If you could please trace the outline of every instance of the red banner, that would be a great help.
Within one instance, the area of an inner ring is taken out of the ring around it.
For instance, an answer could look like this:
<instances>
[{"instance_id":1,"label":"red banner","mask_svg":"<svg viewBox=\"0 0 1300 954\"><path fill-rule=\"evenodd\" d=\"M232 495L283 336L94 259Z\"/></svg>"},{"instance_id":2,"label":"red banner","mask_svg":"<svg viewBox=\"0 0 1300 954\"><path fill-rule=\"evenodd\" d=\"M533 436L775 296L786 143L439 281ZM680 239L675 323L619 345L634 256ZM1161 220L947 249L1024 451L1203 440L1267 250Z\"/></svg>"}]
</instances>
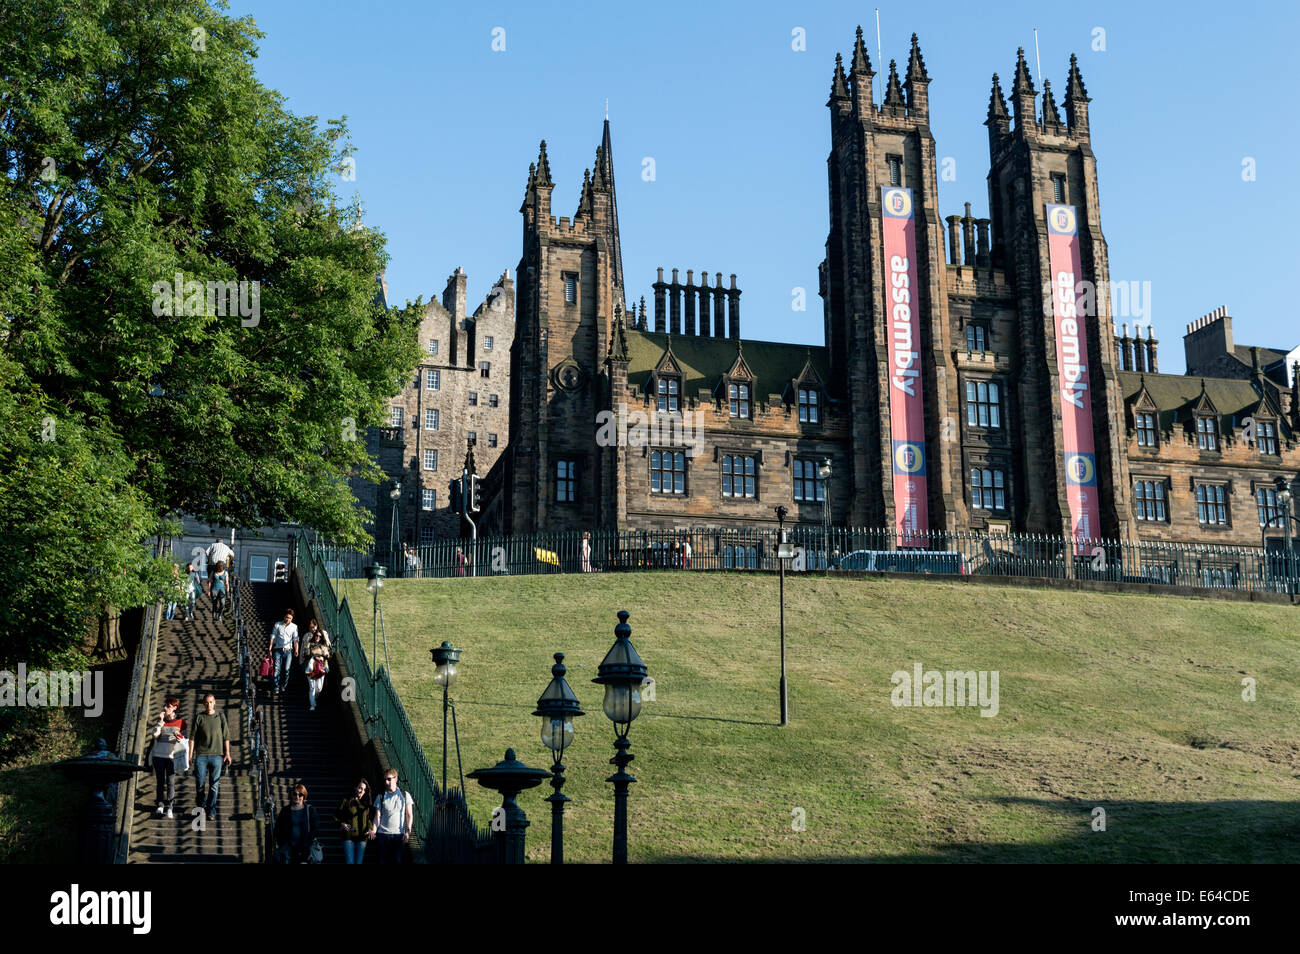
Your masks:
<instances>
[{"instance_id":1,"label":"red banner","mask_svg":"<svg viewBox=\"0 0 1300 954\"><path fill-rule=\"evenodd\" d=\"M889 395L895 525L899 546L926 546L925 534L928 529L928 490L921 365L921 326L916 304L917 275L914 209L912 189L882 186L882 222L885 275L889 378Z\"/></svg>"},{"instance_id":2,"label":"red banner","mask_svg":"<svg viewBox=\"0 0 1300 954\"><path fill-rule=\"evenodd\" d=\"M1072 535L1076 541L1094 539L1100 536L1100 513L1093 426L1086 328L1087 316L1077 309L1076 293L1081 274L1081 260L1076 209L1072 205L1046 204L1049 252L1063 438L1063 458ZM1076 544L1075 552L1082 554L1086 549Z\"/></svg>"}]
</instances>

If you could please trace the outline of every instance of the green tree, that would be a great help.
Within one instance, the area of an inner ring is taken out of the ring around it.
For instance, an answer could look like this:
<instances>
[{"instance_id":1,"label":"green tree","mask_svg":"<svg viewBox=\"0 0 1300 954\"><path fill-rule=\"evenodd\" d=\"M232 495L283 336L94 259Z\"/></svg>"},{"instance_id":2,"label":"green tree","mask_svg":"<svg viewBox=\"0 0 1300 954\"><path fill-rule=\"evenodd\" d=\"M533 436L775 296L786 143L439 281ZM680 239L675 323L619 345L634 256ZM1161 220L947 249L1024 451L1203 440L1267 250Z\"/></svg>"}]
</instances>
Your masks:
<instances>
[{"instance_id":1,"label":"green tree","mask_svg":"<svg viewBox=\"0 0 1300 954\"><path fill-rule=\"evenodd\" d=\"M364 450L363 435L418 362L418 307L387 310L377 304L377 278L386 263L383 235L362 227L359 204L340 200L333 185L352 152L345 123L292 115L279 94L258 84L252 67L259 34L251 18L233 19L200 0L79 0L0 0L0 350L11 413L29 430L36 411L53 409L59 437L81 443L34 453L27 433L3 444L14 471L0 489L0 509L9 510L60 453L85 465L66 474L86 483L71 499L104 515L100 529L124 545L137 545L165 515L186 511L208 521L249 525L293 520L355 544L368 538L347 477L379 474ZM17 591L36 601L60 574L36 574ZM75 547L74 528L65 522L44 539L55 549ZM147 563L137 552L133 581L145 581ZM154 518L152 526L136 520L138 506ZM71 600L91 600L90 591L72 590Z\"/></svg>"}]
</instances>

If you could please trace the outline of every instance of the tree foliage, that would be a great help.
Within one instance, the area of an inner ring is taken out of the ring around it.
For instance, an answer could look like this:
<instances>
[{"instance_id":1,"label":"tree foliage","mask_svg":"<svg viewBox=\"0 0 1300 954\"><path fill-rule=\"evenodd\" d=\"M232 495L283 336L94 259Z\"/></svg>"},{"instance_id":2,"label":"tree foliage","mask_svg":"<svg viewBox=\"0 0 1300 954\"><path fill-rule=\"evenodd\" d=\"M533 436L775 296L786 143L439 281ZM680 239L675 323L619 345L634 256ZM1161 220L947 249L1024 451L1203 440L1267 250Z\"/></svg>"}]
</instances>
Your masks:
<instances>
[{"instance_id":1,"label":"tree foliage","mask_svg":"<svg viewBox=\"0 0 1300 954\"><path fill-rule=\"evenodd\" d=\"M0 509L19 515L40 499L67 517L41 531L45 545L62 553L84 548L88 531L137 548L165 515L185 512L206 520L246 526L291 520L358 544L366 539L361 513L347 485L350 474L378 475L364 448L364 434L418 361L418 308L386 310L377 303L377 278L386 263L383 235L361 226L361 208L335 194L338 171L352 152L345 122L295 116L253 73L258 32L251 18L233 19L201 0L24 0L0 0L0 358L13 433L0 441L6 467ZM32 426L50 413L57 419L55 447L36 447ZM66 569L51 561L51 574L24 581L22 592L35 598ZM71 503L95 513L93 525L70 519ZM45 488L63 495L55 502L34 485L59 473ZM101 553L110 577L126 567ZM146 579L145 565L136 559L135 582ZM123 583L114 599L139 595ZM7 538L1 564L16 556ZM73 604L92 595L72 589Z\"/></svg>"}]
</instances>

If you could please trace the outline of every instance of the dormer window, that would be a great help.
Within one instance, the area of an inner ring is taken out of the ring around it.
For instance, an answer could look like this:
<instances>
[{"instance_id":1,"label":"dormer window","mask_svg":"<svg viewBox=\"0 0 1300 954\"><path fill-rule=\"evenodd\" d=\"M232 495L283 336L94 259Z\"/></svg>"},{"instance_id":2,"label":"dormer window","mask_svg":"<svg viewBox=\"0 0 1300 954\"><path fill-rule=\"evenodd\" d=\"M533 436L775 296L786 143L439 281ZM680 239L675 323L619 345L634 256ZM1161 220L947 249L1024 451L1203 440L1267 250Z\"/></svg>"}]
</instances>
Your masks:
<instances>
[{"instance_id":1,"label":"dormer window","mask_svg":"<svg viewBox=\"0 0 1300 954\"><path fill-rule=\"evenodd\" d=\"M800 387L798 391L799 421L803 423L811 423L815 424L820 422L819 403L819 393L817 389Z\"/></svg>"},{"instance_id":2,"label":"dormer window","mask_svg":"<svg viewBox=\"0 0 1300 954\"><path fill-rule=\"evenodd\" d=\"M751 399L750 384L741 382L729 383L728 387L730 416L734 418L741 418L746 419L750 418Z\"/></svg>"},{"instance_id":3,"label":"dormer window","mask_svg":"<svg viewBox=\"0 0 1300 954\"><path fill-rule=\"evenodd\" d=\"M680 381L674 377L660 377L657 381L657 406L659 411L674 413L679 411Z\"/></svg>"},{"instance_id":4,"label":"dormer window","mask_svg":"<svg viewBox=\"0 0 1300 954\"><path fill-rule=\"evenodd\" d=\"M1157 416L1154 412L1139 412L1135 415L1137 438L1138 447L1157 448L1158 446Z\"/></svg>"},{"instance_id":5,"label":"dormer window","mask_svg":"<svg viewBox=\"0 0 1300 954\"><path fill-rule=\"evenodd\" d=\"M1197 444L1200 450L1215 452L1219 451L1218 428L1215 419L1207 416L1197 416L1196 421Z\"/></svg>"},{"instance_id":6,"label":"dormer window","mask_svg":"<svg viewBox=\"0 0 1300 954\"><path fill-rule=\"evenodd\" d=\"M1279 455L1279 448L1277 434L1277 424L1272 421L1256 421L1256 441L1260 453L1264 455Z\"/></svg>"}]
</instances>

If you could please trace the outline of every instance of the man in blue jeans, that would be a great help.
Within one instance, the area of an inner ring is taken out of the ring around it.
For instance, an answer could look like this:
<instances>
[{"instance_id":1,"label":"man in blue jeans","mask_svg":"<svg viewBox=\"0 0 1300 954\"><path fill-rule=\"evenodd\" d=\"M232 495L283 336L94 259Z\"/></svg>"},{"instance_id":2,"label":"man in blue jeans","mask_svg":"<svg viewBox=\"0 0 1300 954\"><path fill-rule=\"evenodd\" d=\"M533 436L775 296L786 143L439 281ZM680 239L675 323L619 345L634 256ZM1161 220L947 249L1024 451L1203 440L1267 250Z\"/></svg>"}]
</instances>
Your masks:
<instances>
[{"instance_id":1,"label":"man in blue jeans","mask_svg":"<svg viewBox=\"0 0 1300 954\"><path fill-rule=\"evenodd\" d=\"M273 684L277 694L284 692L287 687L293 667L293 660L297 657L299 644L297 628L293 621L294 613L291 608L286 608L283 620L274 625L267 652L273 656L274 661Z\"/></svg>"},{"instance_id":2,"label":"man in blue jeans","mask_svg":"<svg viewBox=\"0 0 1300 954\"><path fill-rule=\"evenodd\" d=\"M413 800L411 795L398 788L398 773L390 768L384 777L384 791L375 799L371 824L366 837L372 840L377 839L381 863L402 863L413 825Z\"/></svg>"},{"instance_id":3,"label":"man in blue jeans","mask_svg":"<svg viewBox=\"0 0 1300 954\"><path fill-rule=\"evenodd\" d=\"M197 716L192 728L189 747L190 763L194 765L198 806L204 810L209 819L216 818L216 801L223 767L230 765L230 735L225 713L217 713L215 696L210 692L203 697L205 711Z\"/></svg>"}]
</instances>

